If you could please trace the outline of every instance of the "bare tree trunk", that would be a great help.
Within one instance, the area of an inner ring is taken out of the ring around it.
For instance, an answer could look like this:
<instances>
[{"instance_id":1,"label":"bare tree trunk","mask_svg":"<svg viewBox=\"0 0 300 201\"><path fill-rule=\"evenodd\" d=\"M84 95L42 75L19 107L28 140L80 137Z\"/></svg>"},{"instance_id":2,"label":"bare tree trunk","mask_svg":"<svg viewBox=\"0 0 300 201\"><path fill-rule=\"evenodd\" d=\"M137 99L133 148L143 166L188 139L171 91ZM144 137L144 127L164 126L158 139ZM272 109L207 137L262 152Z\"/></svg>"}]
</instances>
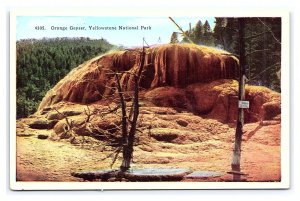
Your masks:
<instances>
[{"instance_id":1,"label":"bare tree trunk","mask_svg":"<svg viewBox=\"0 0 300 201\"><path fill-rule=\"evenodd\" d=\"M122 144L127 144L127 120L126 107L126 103L124 99L123 92L121 87L119 75L116 73L115 75L117 83L117 87L120 100L122 113Z\"/></svg>"},{"instance_id":2,"label":"bare tree trunk","mask_svg":"<svg viewBox=\"0 0 300 201\"><path fill-rule=\"evenodd\" d=\"M126 103L124 99L123 92L121 86L119 77L117 73L114 75L116 76L117 86L119 96L121 105L122 115L122 138L121 140L123 148L123 161L121 167L120 166L121 171L125 171L129 169L130 165L130 159L129 161L126 157L128 154L128 149L126 148L128 144L128 140L127 123L127 118L126 107Z\"/></svg>"},{"instance_id":3,"label":"bare tree trunk","mask_svg":"<svg viewBox=\"0 0 300 201\"><path fill-rule=\"evenodd\" d=\"M240 180L241 175L240 174L236 174L233 172L237 173L241 171L240 167L241 149L242 136L244 120L244 113L242 108L238 108L238 115L236 131L235 136L235 143L234 147L232 164L231 165L233 173L234 177L233 179L236 180ZM239 86L239 101L244 100L245 96L245 47L244 36L245 20L244 18L240 18L238 19L239 27L239 42L240 48L239 46L240 62L240 67Z\"/></svg>"},{"instance_id":4,"label":"bare tree trunk","mask_svg":"<svg viewBox=\"0 0 300 201\"><path fill-rule=\"evenodd\" d=\"M123 145L123 160L122 164L120 168L123 172L127 171L130 167L130 163L132 158L133 148L136 131L137 122L139 114L139 85L140 77L141 77L144 65L145 57L145 50L143 46L143 50L140 57L140 61L138 73L134 76L134 87L133 108L133 117L132 117L130 130L128 136L127 143Z\"/></svg>"},{"instance_id":5,"label":"bare tree trunk","mask_svg":"<svg viewBox=\"0 0 300 201\"><path fill-rule=\"evenodd\" d=\"M139 108L138 93L138 79L139 78L135 77L134 82L135 82L134 95L133 114L133 118L131 124L130 130L128 136L127 142L123 148L123 161L121 167L120 167L123 172L128 170L130 167L130 162L132 158L133 149L135 133L136 133L136 126L139 113Z\"/></svg>"}]
</instances>

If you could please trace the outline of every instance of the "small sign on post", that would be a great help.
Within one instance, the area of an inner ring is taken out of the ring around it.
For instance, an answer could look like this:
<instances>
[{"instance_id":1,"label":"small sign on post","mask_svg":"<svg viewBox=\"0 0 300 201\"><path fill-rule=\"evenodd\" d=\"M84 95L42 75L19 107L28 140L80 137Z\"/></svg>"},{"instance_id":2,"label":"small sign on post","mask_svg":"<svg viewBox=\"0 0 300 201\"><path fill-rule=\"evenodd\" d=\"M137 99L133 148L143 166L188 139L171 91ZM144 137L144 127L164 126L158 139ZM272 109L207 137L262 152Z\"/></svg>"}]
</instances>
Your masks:
<instances>
[{"instance_id":1,"label":"small sign on post","mask_svg":"<svg viewBox=\"0 0 300 201\"><path fill-rule=\"evenodd\" d=\"M242 108L245 109L245 108L249 108L249 101L239 101L238 108Z\"/></svg>"}]
</instances>

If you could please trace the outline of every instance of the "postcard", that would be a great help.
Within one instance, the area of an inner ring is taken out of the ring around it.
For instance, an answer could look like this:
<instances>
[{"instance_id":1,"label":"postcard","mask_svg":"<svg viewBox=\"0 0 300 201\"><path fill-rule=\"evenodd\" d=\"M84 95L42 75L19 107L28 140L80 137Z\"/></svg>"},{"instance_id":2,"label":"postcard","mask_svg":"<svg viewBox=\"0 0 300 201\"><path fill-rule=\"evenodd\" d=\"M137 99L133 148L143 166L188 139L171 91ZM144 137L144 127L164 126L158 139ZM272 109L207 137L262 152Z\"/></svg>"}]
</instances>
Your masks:
<instances>
[{"instance_id":1,"label":"postcard","mask_svg":"<svg viewBox=\"0 0 300 201\"><path fill-rule=\"evenodd\" d=\"M107 11L100 12L93 10L63 12L59 11L15 10L10 14L10 62L11 90L10 174L11 190L73 190L142 189L289 189L290 166L289 141L289 16L287 12L275 11L258 12L202 11L191 10L186 12L176 10L168 12L159 11L155 14L148 12Z\"/></svg>"}]
</instances>

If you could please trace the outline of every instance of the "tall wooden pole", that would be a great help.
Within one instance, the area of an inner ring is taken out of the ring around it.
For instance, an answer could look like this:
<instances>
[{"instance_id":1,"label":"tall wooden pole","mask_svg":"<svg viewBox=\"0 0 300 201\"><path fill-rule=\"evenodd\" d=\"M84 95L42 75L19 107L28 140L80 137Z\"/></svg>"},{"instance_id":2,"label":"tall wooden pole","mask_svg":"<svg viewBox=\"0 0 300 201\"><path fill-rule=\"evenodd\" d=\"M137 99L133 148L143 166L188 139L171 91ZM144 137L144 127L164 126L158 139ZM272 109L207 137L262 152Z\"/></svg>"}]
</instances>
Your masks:
<instances>
[{"instance_id":1,"label":"tall wooden pole","mask_svg":"<svg viewBox=\"0 0 300 201\"><path fill-rule=\"evenodd\" d=\"M241 179L241 175L242 175L240 167L241 149L242 135L243 131L244 119L244 113L243 108L238 107L238 115L236 131L235 136L235 142L234 146L232 164L231 164L233 176L233 180L237 181ZM239 101L243 101L245 98L245 43L244 39L245 19L243 18L238 18L239 32L239 52L240 60L239 58L240 63L239 82L239 89L238 93Z\"/></svg>"}]
</instances>

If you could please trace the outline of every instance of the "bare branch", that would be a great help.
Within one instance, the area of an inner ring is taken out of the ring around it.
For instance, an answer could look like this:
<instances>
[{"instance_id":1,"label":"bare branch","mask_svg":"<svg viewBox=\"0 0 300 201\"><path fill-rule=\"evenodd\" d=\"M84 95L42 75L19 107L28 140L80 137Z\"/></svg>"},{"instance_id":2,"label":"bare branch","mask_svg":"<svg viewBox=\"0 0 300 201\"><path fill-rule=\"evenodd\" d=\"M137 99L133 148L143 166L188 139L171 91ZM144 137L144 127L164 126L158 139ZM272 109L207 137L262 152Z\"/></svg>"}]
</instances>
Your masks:
<instances>
[{"instance_id":1,"label":"bare branch","mask_svg":"<svg viewBox=\"0 0 300 201\"><path fill-rule=\"evenodd\" d=\"M119 147L116 152L115 157L114 157L110 166L112 169L112 167L116 161L118 156L122 149L122 147Z\"/></svg>"},{"instance_id":2,"label":"bare branch","mask_svg":"<svg viewBox=\"0 0 300 201\"><path fill-rule=\"evenodd\" d=\"M119 151L120 147L119 147L115 150L113 150L115 151L111 153L105 157L100 160L103 161L107 159L112 157L113 155Z\"/></svg>"},{"instance_id":3,"label":"bare branch","mask_svg":"<svg viewBox=\"0 0 300 201\"><path fill-rule=\"evenodd\" d=\"M270 31L266 31L253 35L246 37L245 36L245 40L253 39L254 38L258 37L267 33L270 33Z\"/></svg>"},{"instance_id":4,"label":"bare branch","mask_svg":"<svg viewBox=\"0 0 300 201\"><path fill-rule=\"evenodd\" d=\"M72 119L69 123L69 120L67 116L60 112L55 108L54 109L57 113L65 118L66 122L69 127L68 131L69 129L70 131L73 127L73 121Z\"/></svg>"},{"instance_id":5,"label":"bare branch","mask_svg":"<svg viewBox=\"0 0 300 201\"><path fill-rule=\"evenodd\" d=\"M246 57L253 54L266 51L270 51L272 49L262 49L258 50L253 50L253 51L246 54L245 55Z\"/></svg>"},{"instance_id":6,"label":"bare branch","mask_svg":"<svg viewBox=\"0 0 300 201\"><path fill-rule=\"evenodd\" d=\"M143 133L143 131L139 128L138 128L135 130L141 133Z\"/></svg>"},{"instance_id":7,"label":"bare branch","mask_svg":"<svg viewBox=\"0 0 300 201\"><path fill-rule=\"evenodd\" d=\"M238 30L230 27L222 27L222 29L226 29L236 32L238 32Z\"/></svg>"},{"instance_id":8,"label":"bare branch","mask_svg":"<svg viewBox=\"0 0 300 201\"><path fill-rule=\"evenodd\" d=\"M271 28L258 17L257 19L266 27L267 27L267 28L271 34L273 38L274 38L277 43L281 45L281 44L280 40L277 39L273 32Z\"/></svg>"},{"instance_id":9,"label":"bare branch","mask_svg":"<svg viewBox=\"0 0 300 201\"><path fill-rule=\"evenodd\" d=\"M118 74L115 74L116 79L117 83L118 94L119 94L121 106L122 112L122 143L126 143L127 139L127 120L126 107L126 103L124 99L121 86L120 81Z\"/></svg>"},{"instance_id":10,"label":"bare branch","mask_svg":"<svg viewBox=\"0 0 300 201\"><path fill-rule=\"evenodd\" d=\"M113 113L117 111L120 107L120 105L115 106L117 107L110 109L109 107L110 110L106 112L102 112L101 114L103 115Z\"/></svg>"},{"instance_id":11,"label":"bare branch","mask_svg":"<svg viewBox=\"0 0 300 201\"><path fill-rule=\"evenodd\" d=\"M87 112L84 108L85 113L87 116L87 118L85 122L86 122L86 123L90 121L91 118L90 117L94 114L91 114L91 112L87 104Z\"/></svg>"},{"instance_id":12,"label":"bare branch","mask_svg":"<svg viewBox=\"0 0 300 201\"><path fill-rule=\"evenodd\" d=\"M280 63L276 63L272 65L267 68L259 73L250 79L246 81L249 82L253 80L255 80L255 78L256 78L263 73L272 68L275 66L280 66Z\"/></svg>"}]
</instances>

